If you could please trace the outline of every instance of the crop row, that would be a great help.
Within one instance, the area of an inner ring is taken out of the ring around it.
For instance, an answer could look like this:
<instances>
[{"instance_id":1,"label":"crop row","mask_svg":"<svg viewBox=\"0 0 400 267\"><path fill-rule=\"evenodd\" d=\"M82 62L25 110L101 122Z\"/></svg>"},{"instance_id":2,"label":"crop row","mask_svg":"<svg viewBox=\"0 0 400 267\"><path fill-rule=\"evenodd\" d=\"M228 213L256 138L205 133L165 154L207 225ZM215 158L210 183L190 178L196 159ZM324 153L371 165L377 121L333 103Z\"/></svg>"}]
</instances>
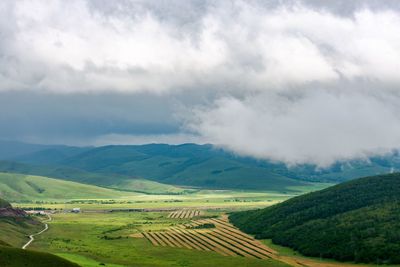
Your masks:
<instances>
[{"instance_id":1,"label":"crop row","mask_svg":"<svg viewBox=\"0 0 400 267\"><path fill-rule=\"evenodd\" d=\"M200 216L200 211L198 210L188 210L182 209L184 210L180 210L172 212L168 215L168 218L185 219L192 218L198 216Z\"/></svg>"},{"instance_id":2,"label":"crop row","mask_svg":"<svg viewBox=\"0 0 400 267\"><path fill-rule=\"evenodd\" d=\"M166 246L191 249L205 251L213 251L225 256L241 256L251 258L263 259L276 257L276 252L264 245L259 241L248 235L242 232L225 220L217 219L206 219L202 220L193 221L189 224L170 228L166 231L142 233L154 246ZM205 223L213 223L217 228L207 229L192 229L193 226L204 224Z\"/></svg>"}]
</instances>

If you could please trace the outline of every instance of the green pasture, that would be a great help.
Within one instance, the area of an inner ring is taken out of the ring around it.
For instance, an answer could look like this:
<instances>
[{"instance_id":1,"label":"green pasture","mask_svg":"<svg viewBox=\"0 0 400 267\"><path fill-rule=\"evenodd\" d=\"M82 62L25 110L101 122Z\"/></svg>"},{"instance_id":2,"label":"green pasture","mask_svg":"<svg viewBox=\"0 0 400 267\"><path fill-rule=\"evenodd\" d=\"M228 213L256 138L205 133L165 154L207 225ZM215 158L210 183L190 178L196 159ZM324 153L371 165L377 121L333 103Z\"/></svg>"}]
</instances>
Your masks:
<instances>
[{"instance_id":1,"label":"green pasture","mask_svg":"<svg viewBox=\"0 0 400 267\"><path fill-rule=\"evenodd\" d=\"M129 235L143 231L156 231L186 221L182 220L167 219L167 212L133 212L129 213L120 212L116 213L96 213L66 214L62 213L54 215L48 231L37 238L31 249L51 252L83 266L98 266L103 263L107 266L220 266L288 266L272 260L258 260L239 257L230 257L222 256L214 252L208 252L166 247L156 247L144 238L134 238Z\"/></svg>"}]
</instances>

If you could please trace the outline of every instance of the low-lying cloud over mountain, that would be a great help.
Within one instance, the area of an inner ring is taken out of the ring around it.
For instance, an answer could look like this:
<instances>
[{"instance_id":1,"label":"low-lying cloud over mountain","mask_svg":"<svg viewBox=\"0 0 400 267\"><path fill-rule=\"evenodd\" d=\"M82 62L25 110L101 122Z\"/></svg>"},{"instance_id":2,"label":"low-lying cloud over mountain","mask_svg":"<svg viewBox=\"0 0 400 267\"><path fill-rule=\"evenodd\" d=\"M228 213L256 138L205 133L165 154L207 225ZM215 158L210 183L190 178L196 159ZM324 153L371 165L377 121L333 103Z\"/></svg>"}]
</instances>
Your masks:
<instances>
[{"instance_id":1,"label":"low-lying cloud over mountain","mask_svg":"<svg viewBox=\"0 0 400 267\"><path fill-rule=\"evenodd\" d=\"M180 142L211 142L242 154L283 161L292 164L311 162L325 167L337 160L387 153L400 147L400 74L400 3L396 1L286 1L54 1L4 1L0 3L0 100L1 138L43 142L86 143L94 144L155 141Z\"/></svg>"}]
</instances>

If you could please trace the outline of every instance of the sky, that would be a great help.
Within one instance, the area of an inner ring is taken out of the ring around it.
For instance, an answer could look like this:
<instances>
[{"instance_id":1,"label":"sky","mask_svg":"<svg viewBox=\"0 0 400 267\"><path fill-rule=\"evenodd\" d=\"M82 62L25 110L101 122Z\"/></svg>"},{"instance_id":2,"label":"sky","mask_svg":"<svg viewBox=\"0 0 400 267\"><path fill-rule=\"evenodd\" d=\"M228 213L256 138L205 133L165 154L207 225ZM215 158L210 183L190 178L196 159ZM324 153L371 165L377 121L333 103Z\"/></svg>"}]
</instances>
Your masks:
<instances>
[{"instance_id":1,"label":"sky","mask_svg":"<svg viewBox=\"0 0 400 267\"><path fill-rule=\"evenodd\" d=\"M0 3L0 139L50 144L89 145L163 143L211 143L241 155L284 162L290 165L310 163L325 167L337 161L385 154L400 148L400 2L396 0L334 1L312 0L239 1L231 0L212 1L182 0L133 1L123 0L19 1L5 0Z\"/></svg>"}]
</instances>

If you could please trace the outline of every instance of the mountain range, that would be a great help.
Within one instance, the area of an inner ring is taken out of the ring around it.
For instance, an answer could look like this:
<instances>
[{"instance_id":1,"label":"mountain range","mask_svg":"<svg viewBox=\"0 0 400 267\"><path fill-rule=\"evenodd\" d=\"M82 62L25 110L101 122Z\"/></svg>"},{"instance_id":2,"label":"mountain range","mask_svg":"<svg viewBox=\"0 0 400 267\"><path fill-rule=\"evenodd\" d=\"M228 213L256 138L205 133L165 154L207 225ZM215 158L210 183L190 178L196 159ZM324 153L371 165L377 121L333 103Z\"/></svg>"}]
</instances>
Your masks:
<instances>
[{"instance_id":1,"label":"mountain range","mask_svg":"<svg viewBox=\"0 0 400 267\"><path fill-rule=\"evenodd\" d=\"M0 145L0 172L11 172L40 175L103 186L130 190L127 186L132 179L146 179L165 184L207 188L256 189L281 191L291 187L305 185L309 182L320 182L337 183L359 177L382 174L400 170L400 156L398 152L389 155L378 157L372 157L367 159L338 162L328 168L322 169L315 166L306 164L289 167L284 163L239 156L209 144L205 145L189 144L176 145L158 144L136 145L116 145L97 147L82 147L39 145L2 141ZM15 152L11 147L16 147Z\"/></svg>"}]
</instances>

